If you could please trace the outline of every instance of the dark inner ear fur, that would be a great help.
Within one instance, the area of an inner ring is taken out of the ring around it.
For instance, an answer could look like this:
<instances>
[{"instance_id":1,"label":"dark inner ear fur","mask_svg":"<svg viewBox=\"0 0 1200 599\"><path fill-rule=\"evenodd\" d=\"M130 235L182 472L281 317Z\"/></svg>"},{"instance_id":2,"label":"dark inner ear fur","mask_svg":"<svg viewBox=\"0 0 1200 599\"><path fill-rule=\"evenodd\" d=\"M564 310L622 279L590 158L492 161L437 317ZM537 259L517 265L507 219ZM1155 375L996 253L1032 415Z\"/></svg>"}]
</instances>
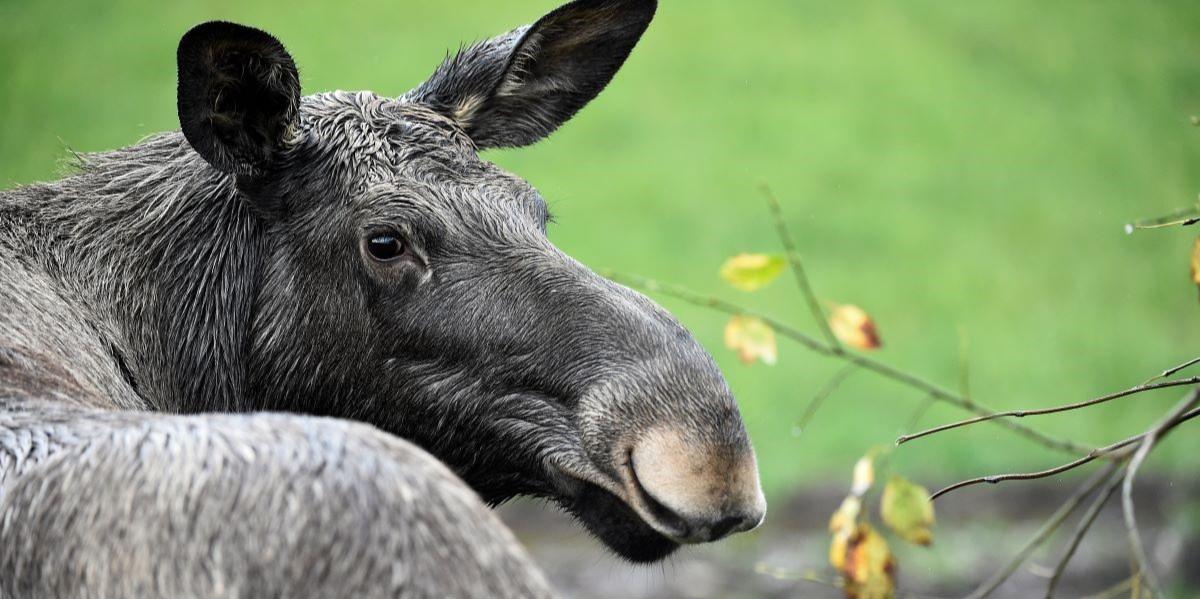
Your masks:
<instances>
[{"instance_id":1,"label":"dark inner ear fur","mask_svg":"<svg viewBox=\"0 0 1200 599\"><path fill-rule=\"evenodd\" d=\"M298 110L300 91L298 73L293 60L279 41L263 31L231 23L215 21L197 26L184 35L178 48L178 110L183 133L195 150L219 170L242 176L253 176L269 165L285 144Z\"/></svg>"},{"instance_id":2,"label":"dark inner ear fur","mask_svg":"<svg viewBox=\"0 0 1200 599\"><path fill-rule=\"evenodd\" d=\"M589 102L610 82L650 23L656 9L655 0L577 0L556 9L532 25L470 47L443 63L431 78L408 95L408 99L427 103L458 122L479 148L525 146L547 136Z\"/></svg>"}]
</instances>

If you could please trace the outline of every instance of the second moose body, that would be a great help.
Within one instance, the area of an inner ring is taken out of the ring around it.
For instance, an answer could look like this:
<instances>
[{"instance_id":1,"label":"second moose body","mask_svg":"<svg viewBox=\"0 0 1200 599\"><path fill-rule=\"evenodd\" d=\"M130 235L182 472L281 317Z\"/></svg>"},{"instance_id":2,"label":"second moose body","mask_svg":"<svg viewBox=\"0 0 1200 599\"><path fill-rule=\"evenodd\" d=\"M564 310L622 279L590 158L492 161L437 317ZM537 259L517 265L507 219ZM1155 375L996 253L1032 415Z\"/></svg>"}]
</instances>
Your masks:
<instances>
[{"instance_id":1,"label":"second moose body","mask_svg":"<svg viewBox=\"0 0 1200 599\"><path fill-rule=\"evenodd\" d=\"M577 0L527 26L465 50L441 65L430 79L399 99L344 91L301 97L294 62L277 40L258 30L219 21L198 26L183 37L178 50L180 133L161 134L132 147L84 158L77 175L0 194L0 596L97 590L95 594L319 594L340 584L355 594L536 596L550 591L511 536L460 479L491 505L522 494L548 498L569 511L614 551L632 561L657 561L682 544L711 541L758 525L765 511L754 455L731 394L711 358L676 320L647 298L596 275L557 249L546 237L546 203L530 185L477 157L479 149L530 144L551 132L600 92L623 63L655 13L650 0ZM89 555L102 541L127 543L103 560Z\"/></svg>"}]
</instances>

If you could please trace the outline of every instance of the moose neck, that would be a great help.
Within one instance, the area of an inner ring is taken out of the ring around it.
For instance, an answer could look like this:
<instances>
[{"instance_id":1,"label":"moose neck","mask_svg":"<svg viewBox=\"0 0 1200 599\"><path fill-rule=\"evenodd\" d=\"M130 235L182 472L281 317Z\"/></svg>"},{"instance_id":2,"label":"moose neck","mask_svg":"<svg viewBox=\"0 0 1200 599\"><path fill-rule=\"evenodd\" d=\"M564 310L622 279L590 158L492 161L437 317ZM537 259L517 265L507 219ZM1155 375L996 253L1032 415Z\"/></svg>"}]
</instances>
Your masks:
<instances>
[{"instance_id":1,"label":"moose neck","mask_svg":"<svg viewBox=\"0 0 1200 599\"><path fill-rule=\"evenodd\" d=\"M29 209L31 217L45 233L29 247L69 299L93 316L100 342L107 345L118 368L148 409L186 412L249 409L244 405L244 358L257 285L263 225L241 199L231 178L214 170L191 150L179 133L168 133L151 138L137 145L83 159L81 173L41 187Z\"/></svg>"}]
</instances>

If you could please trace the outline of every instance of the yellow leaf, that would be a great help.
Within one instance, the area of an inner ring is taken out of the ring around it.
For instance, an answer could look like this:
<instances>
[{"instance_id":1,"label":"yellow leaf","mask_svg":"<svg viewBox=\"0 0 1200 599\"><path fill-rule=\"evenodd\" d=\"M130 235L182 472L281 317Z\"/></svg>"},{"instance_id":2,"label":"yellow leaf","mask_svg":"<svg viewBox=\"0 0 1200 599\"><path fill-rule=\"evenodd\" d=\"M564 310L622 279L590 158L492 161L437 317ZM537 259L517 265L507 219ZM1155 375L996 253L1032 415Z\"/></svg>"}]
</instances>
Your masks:
<instances>
[{"instance_id":1,"label":"yellow leaf","mask_svg":"<svg viewBox=\"0 0 1200 599\"><path fill-rule=\"evenodd\" d=\"M852 599L891 599L894 591L895 563L885 540L868 524L862 522L845 544L845 557L839 569L843 578L845 594Z\"/></svg>"},{"instance_id":2,"label":"yellow leaf","mask_svg":"<svg viewBox=\"0 0 1200 599\"><path fill-rule=\"evenodd\" d=\"M925 488L899 476L892 476L885 486L881 500L881 516L885 524L907 541L920 545L929 546L933 540L931 528L934 522L933 504L929 493Z\"/></svg>"},{"instance_id":3,"label":"yellow leaf","mask_svg":"<svg viewBox=\"0 0 1200 599\"><path fill-rule=\"evenodd\" d=\"M829 556L829 560L831 565L840 572L845 565L846 555L850 538L853 536L853 529L848 533L840 531L832 535Z\"/></svg>"},{"instance_id":4,"label":"yellow leaf","mask_svg":"<svg viewBox=\"0 0 1200 599\"><path fill-rule=\"evenodd\" d=\"M734 287L744 291L754 291L761 288L779 276L786 266L786 260L780 256L764 254L741 253L730 258L722 265L719 275Z\"/></svg>"},{"instance_id":5,"label":"yellow leaf","mask_svg":"<svg viewBox=\"0 0 1200 599\"><path fill-rule=\"evenodd\" d=\"M874 481L873 456L870 454L859 459L854 467L851 491L853 495L861 497L872 485Z\"/></svg>"},{"instance_id":6,"label":"yellow leaf","mask_svg":"<svg viewBox=\"0 0 1200 599\"><path fill-rule=\"evenodd\" d=\"M862 508L861 498L851 495L845 498L842 503L832 516L829 525L829 531L835 533L841 531L853 532Z\"/></svg>"},{"instance_id":7,"label":"yellow leaf","mask_svg":"<svg viewBox=\"0 0 1200 599\"><path fill-rule=\"evenodd\" d=\"M881 347L882 343L873 320L866 312L857 306L848 304L834 306L831 312L828 321L831 330L842 343L861 350L872 350Z\"/></svg>"},{"instance_id":8,"label":"yellow leaf","mask_svg":"<svg viewBox=\"0 0 1200 599\"><path fill-rule=\"evenodd\" d=\"M838 510L834 512L829 523L829 529L832 534L832 539L829 557L831 565L840 570L843 565L848 541L857 529L858 519L861 509L861 499L853 494L845 498Z\"/></svg>"},{"instance_id":9,"label":"yellow leaf","mask_svg":"<svg viewBox=\"0 0 1200 599\"><path fill-rule=\"evenodd\" d=\"M777 349L774 331L767 324L757 317L742 315L734 315L727 324L724 333L724 340L727 347L737 352L742 362L748 364L752 363L757 359L768 365L774 365L777 360Z\"/></svg>"},{"instance_id":10,"label":"yellow leaf","mask_svg":"<svg viewBox=\"0 0 1200 599\"><path fill-rule=\"evenodd\" d=\"M1197 237L1193 245L1191 256L1191 277L1193 282L1200 287L1200 237Z\"/></svg>"}]
</instances>

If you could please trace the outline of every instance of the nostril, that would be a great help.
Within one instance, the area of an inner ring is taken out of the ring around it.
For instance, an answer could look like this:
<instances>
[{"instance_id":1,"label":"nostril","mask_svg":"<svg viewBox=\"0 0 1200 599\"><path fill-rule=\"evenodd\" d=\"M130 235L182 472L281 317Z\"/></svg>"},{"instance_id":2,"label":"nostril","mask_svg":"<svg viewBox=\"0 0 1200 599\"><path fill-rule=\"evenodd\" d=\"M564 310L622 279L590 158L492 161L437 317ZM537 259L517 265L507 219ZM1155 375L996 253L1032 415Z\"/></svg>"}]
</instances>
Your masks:
<instances>
[{"instance_id":1,"label":"nostril","mask_svg":"<svg viewBox=\"0 0 1200 599\"><path fill-rule=\"evenodd\" d=\"M712 541L755 528L763 519L765 507L753 454L738 447L731 448L689 441L678 429L658 428L643 435L620 455L621 474L635 509L646 522L661 533L681 543L700 543Z\"/></svg>"},{"instance_id":2,"label":"nostril","mask_svg":"<svg viewBox=\"0 0 1200 599\"><path fill-rule=\"evenodd\" d=\"M636 469L633 464L632 452L628 455L629 473L634 490L640 497L642 503L661 525L673 530L676 536L682 538L690 535L693 528L686 519L657 499L639 480Z\"/></svg>"},{"instance_id":3,"label":"nostril","mask_svg":"<svg viewBox=\"0 0 1200 599\"><path fill-rule=\"evenodd\" d=\"M718 540L737 532L753 529L761 520L761 515L754 516L743 514L730 515L714 521L703 518L689 518L677 512L660 501L639 481L636 470L632 465L632 456L630 456L630 475L633 485L642 503L654 517L658 523L673 532L672 536L682 542L709 542Z\"/></svg>"}]
</instances>

